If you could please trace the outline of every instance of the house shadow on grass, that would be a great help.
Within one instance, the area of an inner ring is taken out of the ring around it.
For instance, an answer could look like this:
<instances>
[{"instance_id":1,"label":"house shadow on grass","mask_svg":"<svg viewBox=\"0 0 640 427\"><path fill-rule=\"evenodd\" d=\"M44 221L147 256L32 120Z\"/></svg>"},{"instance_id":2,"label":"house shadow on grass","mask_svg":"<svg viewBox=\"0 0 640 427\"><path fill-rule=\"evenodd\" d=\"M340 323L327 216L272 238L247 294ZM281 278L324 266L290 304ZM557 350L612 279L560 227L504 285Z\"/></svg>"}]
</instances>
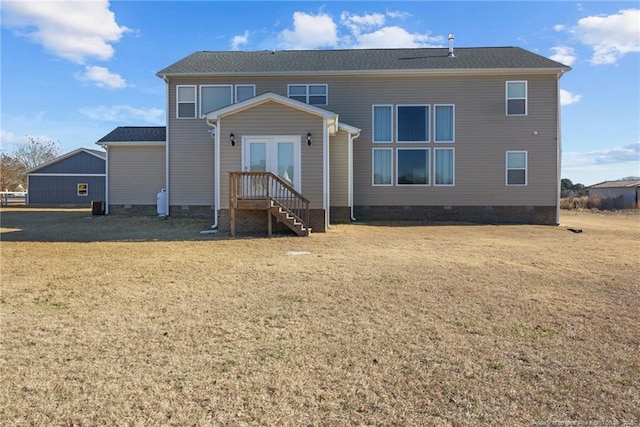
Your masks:
<instances>
[{"instance_id":1,"label":"house shadow on grass","mask_svg":"<svg viewBox=\"0 0 640 427\"><path fill-rule=\"evenodd\" d=\"M164 219L154 216L121 216L117 215L93 216L90 209L9 208L0 210L0 242L98 242L121 241L141 242L156 241L203 241L229 239L229 233L217 233L201 234L200 231L211 229L211 219L175 218Z\"/></svg>"}]
</instances>

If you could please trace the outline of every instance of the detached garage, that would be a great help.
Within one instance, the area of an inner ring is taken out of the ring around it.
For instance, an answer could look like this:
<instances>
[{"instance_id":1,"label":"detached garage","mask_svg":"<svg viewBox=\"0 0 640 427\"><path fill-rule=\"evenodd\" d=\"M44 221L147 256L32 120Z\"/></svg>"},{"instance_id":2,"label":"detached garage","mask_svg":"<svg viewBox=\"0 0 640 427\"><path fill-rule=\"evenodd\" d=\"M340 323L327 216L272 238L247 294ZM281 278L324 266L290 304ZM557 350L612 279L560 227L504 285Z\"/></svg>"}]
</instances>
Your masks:
<instances>
[{"instance_id":1,"label":"detached garage","mask_svg":"<svg viewBox=\"0 0 640 427\"><path fill-rule=\"evenodd\" d=\"M90 207L92 201L105 201L106 153L102 151L80 148L36 167L26 171L28 188L27 205L34 206L75 206Z\"/></svg>"},{"instance_id":2,"label":"detached garage","mask_svg":"<svg viewBox=\"0 0 640 427\"><path fill-rule=\"evenodd\" d=\"M592 185L588 187L589 191L589 200L590 206L595 208L608 210L615 209L628 209L639 208L640 180L624 180L622 181L607 181Z\"/></svg>"}]
</instances>

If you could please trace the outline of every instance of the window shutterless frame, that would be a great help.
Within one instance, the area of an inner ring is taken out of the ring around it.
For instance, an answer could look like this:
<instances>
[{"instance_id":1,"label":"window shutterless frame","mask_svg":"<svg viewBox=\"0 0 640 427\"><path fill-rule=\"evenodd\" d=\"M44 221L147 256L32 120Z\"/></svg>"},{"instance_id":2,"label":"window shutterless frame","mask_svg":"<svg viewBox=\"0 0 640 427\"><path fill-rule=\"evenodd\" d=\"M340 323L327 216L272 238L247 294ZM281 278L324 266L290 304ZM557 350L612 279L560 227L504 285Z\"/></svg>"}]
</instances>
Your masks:
<instances>
[{"instance_id":1,"label":"window shutterless frame","mask_svg":"<svg viewBox=\"0 0 640 427\"><path fill-rule=\"evenodd\" d=\"M455 142L455 104L434 104L433 108L434 110L434 117L433 121L434 125L434 143L451 143Z\"/></svg>"},{"instance_id":2,"label":"window shutterless frame","mask_svg":"<svg viewBox=\"0 0 640 427\"><path fill-rule=\"evenodd\" d=\"M528 151L506 151L505 168L505 184L508 186L528 186Z\"/></svg>"},{"instance_id":3,"label":"window shutterless frame","mask_svg":"<svg viewBox=\"0 0 640 427\"><path fill-rule=\"evenodd\" d=\"M200 115L202 119L207 113L227 106L233 104L233 85L200 85Z\"/></svg>"},{"instance_id":4,"label":"window shutterless frame","mask_svg":"<svg viewBox=\"0 0 640 427\"><path fill-rule=\"evenodd\" d=\"M255 97L256 93L256 84L239 84L235 86L235 103L240 102L250 98Z\"/></svg>"},{"instance_id":5,"label":"window shutterless frame","mask_svg":"<svg viewBox=\"0 0 640 427\"><path fill-rule=\"evenodd\" d=\"M455 186L455 148L434 148L434 186Z\"/></svg>"},{"instance_id":6,"label":"window shutterless frame","mask_svg":"<svg viewBox=\"0 0 640 427\"><path fill-rule=\"evenodd\" d=\"M287 97L312 105L328 105L328 84L287 84Z\"/></svg>"},{"instance_id":7,"label":"window shutterless frame","mask_svg":"<svg viewBox=\"0 0 640 427\"><path fill-rule=\"evenodd\" d=\"M430 148L397 148L396 155L396 185L401 186L430 186Z\"/></svg>"},{"instance_id":8,"label":"window shutterless frame","mask_svg":"<svg viewBox=\"0 0 640 427\"><path fill-rule=\"evenodd\" d=\"M396 141L399 143L429 143L431 130L430 121L430 104L400 104L396 106Z\"/></svg>"},{"instance_id":9,"label":"window shutterless frame","mask_svg":"<svg viewBox=\"0 0 640 427\"><path fill-rule=\"evenodd\" d=\"M374 143L393 143L393 105L372 105L372 139Z\"/></svg>"},{"instance_id":10,"label":"window shutterless frame","mask_svg":"<svg viewBox=\"0 0 640 427\"><path fill-rule=\"evenodd\" d=\"M528 113L528 85L527 81L507 81L505 87L505 93L506 99L505 103L506 113L507 116L526 116Z\"/></svg>"},{"instance_id":11,"label":"window shutterless frame","mask_svg":"<svg viewBox=\"0 0 640 427\"><path fill-rule=\"evenodd\" d=\"M196 85L176 85L176 118L196 118Z\"/></svg>"},{"instance_id":12,"label":"window shutterless frame","mask_svg":"<svg viewBox=\"0 0 640 427\"><path fill-rule=\"evenodd\" d=\"M372 148L372 186L393 186L393 148Z\"/></svg>"}]
</instances>

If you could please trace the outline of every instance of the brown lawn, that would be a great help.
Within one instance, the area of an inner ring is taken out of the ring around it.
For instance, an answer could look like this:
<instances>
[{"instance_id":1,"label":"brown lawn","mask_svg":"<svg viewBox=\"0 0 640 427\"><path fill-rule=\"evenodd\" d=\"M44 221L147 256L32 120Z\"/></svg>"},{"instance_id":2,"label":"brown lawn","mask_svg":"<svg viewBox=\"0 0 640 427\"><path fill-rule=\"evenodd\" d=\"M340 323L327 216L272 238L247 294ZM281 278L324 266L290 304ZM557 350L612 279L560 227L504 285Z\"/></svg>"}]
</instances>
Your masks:
<instances>
[{"instance_id":1,"label":"brown lawn","mask_svg":"<svg viewBox=\"0 0 640 427\"><path fill-rule=\"evenodd\" d=\"M91 217L88 211L7 209L1 210L0 424L5 425L568 425L640 425L640 214L632 213L563 212L561 226L497 226L390 224L334 226L330 232L309 237L240 238L198 233L209 225L208 221L147 218Z\"/></svg>"}]
</instances>

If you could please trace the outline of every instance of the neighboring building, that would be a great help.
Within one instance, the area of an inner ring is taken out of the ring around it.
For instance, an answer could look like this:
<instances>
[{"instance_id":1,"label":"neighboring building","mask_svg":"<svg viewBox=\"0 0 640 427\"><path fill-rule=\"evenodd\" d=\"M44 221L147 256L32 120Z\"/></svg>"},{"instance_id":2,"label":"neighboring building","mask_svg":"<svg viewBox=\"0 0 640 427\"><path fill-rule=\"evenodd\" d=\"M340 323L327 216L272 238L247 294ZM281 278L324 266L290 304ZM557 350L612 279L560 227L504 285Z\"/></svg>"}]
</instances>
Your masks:
<instances>
[{"instance_id":1,"label":"neighboring building","mask_svg":"<svg viewBox=\"0 0 640 427\"><path fill-rule=\"evenodd\" d=\"M97 150L81 148L56 158L48 162L26 171L28 191L27 204L33 206L90 206L92 201L103 201L105 197L105 153Z\"/></svg>"},{"instance_id":2,"label":"neighboring building","mask_svg":"<svg viewBox=\"0 0 640 427\"><path fill-rule=\"evenodd\" d=\"M162 126L154 127L118 127L97 142L107 150L107 173L108 177L106 193L106 212L119 214L130 213L144 214L156 212L157 194L166 186L166 127Z\"/></svg>"},{"instance_id":3,"label":"neighboring building","mask_svg":"<svg viewBox=\"0 0 640 427\"><path fill-rule=\"evenodd\" d=\"M151 161L133 161L131 156L114 158L113 154L129 147L139 150L136 159L154 156L153 177L164 174L168 214L210 216L218 229L265 230L273 220L287 224L287 215L302 221L308 203L309 225L316 231L323 231L331 223L359 220L423 220L551 224L559 223L559 181L561 140L559 114L559 78L571 68L518 47L445 49L437 48L309 51L197 52L156 73L167 83L167 132L164 158L159 152L161 144L100 140L109 150L109 210L118 212L129 207L138 211L155 212L157 184L143 192L131 191L134 182L125 178L151 166Z\"/></svg>"},{"instance_id":4,"label":"neighboring building","mask_svg":"<svg viewBox=\"0 0 640 427\"><path fill-rule=\"evenodd\" d=\"M606 210L615 209L631 209L640 207L639 202L640 180L626 180L624 181L607 181L592 185L588 187L589 191L589 203L590 207Z\"/></svg>"}]
</instances>

